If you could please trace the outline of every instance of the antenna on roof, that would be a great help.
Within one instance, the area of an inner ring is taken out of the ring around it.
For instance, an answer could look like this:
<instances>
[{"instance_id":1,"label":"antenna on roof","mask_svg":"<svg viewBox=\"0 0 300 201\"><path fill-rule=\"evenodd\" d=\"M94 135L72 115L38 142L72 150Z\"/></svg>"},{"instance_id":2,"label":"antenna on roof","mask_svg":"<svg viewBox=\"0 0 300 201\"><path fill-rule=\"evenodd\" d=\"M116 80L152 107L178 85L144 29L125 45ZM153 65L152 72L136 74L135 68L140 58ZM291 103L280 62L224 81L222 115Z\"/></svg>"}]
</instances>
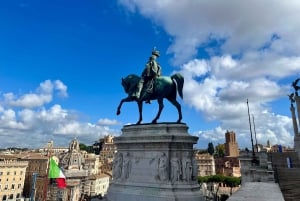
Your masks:
<instances>
[{"instance_id":1,"label":"antenna on roof","mask_svg":"<svg viewBox=\"0 0 300 201\"><path fill-rule=\"evenodd\" d=\"M252 130L250 116L249 107L248 100L247 98L247 103L248 113L249 121L250 131L251 137L252 151L252 163L255 163L256 165L257 162L254 150L253 139Z\"/></svg>"},{"instance_id":2,"label":"antenna on roof","mask_svg":"<svg viewBox=\"0 0 300 201\"><path fill-rule=\"evenodd\" d=\"M258 152L258 146L256 134L255 124L254 120L254 116L252 113L253 121L253 125L255 137L256 145L256 152Z\"/></svg>"}]
</instances>

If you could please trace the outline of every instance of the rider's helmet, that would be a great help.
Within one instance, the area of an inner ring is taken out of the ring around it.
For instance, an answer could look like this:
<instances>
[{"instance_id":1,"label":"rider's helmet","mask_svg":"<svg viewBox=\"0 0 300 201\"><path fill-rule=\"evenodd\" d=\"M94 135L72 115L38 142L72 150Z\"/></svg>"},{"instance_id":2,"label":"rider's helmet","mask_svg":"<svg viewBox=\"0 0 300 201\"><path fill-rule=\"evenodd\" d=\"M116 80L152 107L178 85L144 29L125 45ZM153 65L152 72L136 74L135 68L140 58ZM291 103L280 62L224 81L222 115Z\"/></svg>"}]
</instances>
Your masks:
<instances>
[{"instance_id":1,"label":"rider's helmet","mask_svg":"<svg viewBox=\"0 0 300 201\"><path fill-rule=\"evenodd\" d=\"M160 56L160 52L158 50L157 51L155 47L152 51L152 55L154 55L158 57Z\"/></svg>"}]
</instances>

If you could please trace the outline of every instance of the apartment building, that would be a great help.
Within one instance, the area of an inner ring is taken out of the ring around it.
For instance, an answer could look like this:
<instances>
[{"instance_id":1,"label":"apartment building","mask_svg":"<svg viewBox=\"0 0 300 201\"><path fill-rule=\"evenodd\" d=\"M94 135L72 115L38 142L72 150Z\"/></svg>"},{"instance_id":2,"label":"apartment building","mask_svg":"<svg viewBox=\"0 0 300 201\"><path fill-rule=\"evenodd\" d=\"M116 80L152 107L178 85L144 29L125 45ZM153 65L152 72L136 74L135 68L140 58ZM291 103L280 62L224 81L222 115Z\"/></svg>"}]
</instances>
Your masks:
<instances>
[{"instance_id":1,"label":"apartment building","mask_svg":"<svg viewBox=\"0 0 300 201\"><path fill-rule=\"evenodd\" d=\"M0 199L3 201L19 201L23 200L23 190L25 178L26 169L28 166L28 162L18 160L17 158L5 155L1 155L0 158Z\"/></svg>"}]
</instances>

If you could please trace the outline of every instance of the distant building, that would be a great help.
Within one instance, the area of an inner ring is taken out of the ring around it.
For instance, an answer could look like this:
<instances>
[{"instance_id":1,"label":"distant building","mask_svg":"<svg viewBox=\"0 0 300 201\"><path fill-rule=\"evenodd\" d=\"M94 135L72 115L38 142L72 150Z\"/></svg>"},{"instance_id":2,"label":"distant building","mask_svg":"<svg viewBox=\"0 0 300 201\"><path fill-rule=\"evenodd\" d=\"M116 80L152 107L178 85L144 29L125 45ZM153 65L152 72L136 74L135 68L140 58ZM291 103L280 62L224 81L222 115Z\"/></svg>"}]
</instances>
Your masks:
<instances>
[{"instance_id":1,"label":"distant building","mask_svg":"<svg viewBox=\"0 0 300 201\"><path fill-rule=\"evenodd\" d=\"M51 153L55 155L57 154L69 152L67 151L69 150L68 147L54 147L53 141L49 141L46 145L45 147L39 149L39 152L42 153L47 154L51 149Z\"/></svg>"},{"instance_id":2,"label":"distant building","mask_svg":"<svg viewBox=\"0 0 300 201\"><path fill-rule=\"evenodd\" d=\"M110 176L101 172L100 164L99 159L99 155L89 153L85 153L87 154L84 154L85 161L84 165L84 169L86 169L89 171L88 174L88 179L84 187L85 189L85 195L92 196L90 197L98 196L100 196L99 195L103 197L107 192L109 186Z\"/></svg>"},{"instance_id":3,"label":"distant building","mask_svg":"<svg viewBox=\"0 0 300 201\"><path fill-rule=\"evenodd\" d=\"M240 168L241 168L239 157L239 149L238 144L236 140L236 136L235 132L231 131L227 131L225 134L225 156L223 157L215 158L216 170L216 174L221 174L226 176L230 176L239 177L241 176Z\"/></svg>"},{"instance_id":4,"label":"distant building","mask_svg":"<svg viewBox=\"0 0 300 201\"><path fill-rule=\"evenodd\" d=\"M88 170L88 174L91 175L95 175L101 173L100 168L99 155L98 155L91 153L84 153L83 156L85 161L83 165L83 168Z\"/></svg>"},{"instance_id":5,"label":"distant building","mask_svg":"<svg viewBox=\"0 0 300 201\"><path fill-rule=\"evenodd\" d=\"M20 160L28 162L28 167L26 171L25 181L24 186L24 194L26 198L30 198L32 192L34 194L35 200L42 200L45 195L45 190L48 179L47 173L47 169L49 161L49 157L44 155L40 153L33 153L27 152L29 153L22 153L17 156L21 159ZM33 185L35 185L35 189L31 189ZM33 175L36 174L36 176Z\"/></svg>"},{"instance_id":6,"label":"distant building","mask_svg":"<svg viewBox=\"0 0 300 201\"><path fill-rule=\"evenodd\" d=\"M65 191L57 194L58 197L54 197L51 199L55 200L59 198L63 200L79 200L82 195L88 193L89 190L87 186L86 186L88 178L88 174L89 170L82 168L84 167L85 159L83 155L80 151L78 139L74 138L69 145L69 148L67 153L62 153L58 156L59 160L59 165L62 169L64 174L66 177L67 184L67 188L63 190ZM55 193L51 193L52 196Z\"/></svg>"},{"instance_id":7,"label":"distant building","mask_svg":"<svg viewBox=\"0 0 300 201\"><path fill-rule=\"evenodd\" d=\"M5 155L1 155L0 158L0 199L3 200L9 200L20 201L24 199L23 196L23 190L25 179L25 175L26 169L28 166L28 162L18 160L17 158Z\"/></svg>"},{"instance_id":8,"label":"distant building","mask_svg":"<svg viewBox=\"0 0 300 201\"><path fill-rule=\"evenodd\" d=\"M215 167L215 160L213 156L208 153L196 153L195 156L196 162L197 160L198 170L198 176L207 176L214 175L216 174Z\"/></svg>"},{"instance_id":9,"label":"distant building","mask_svg":"<svg viewBox=\"0 0 300 201\"><path fill-rule=\"evenodd\" d=\"M289 149L285 146L279 145L280 144L276 144L272 146L270 152L285 152Z\"/></svg>"},{"instance_id":10,"label":"distant building","mask_svg":"<svg viewBox=\"0 0 300 201\"><path fill-rule=\"evenodd\" d=\"M108 191L110 177L108 175L104 174L99 174L97 175L90 175L88 180L89 182L90 189L89 191L89 195L92 197L97 196L104 197L105 194L107 194L107 189Z\"/></svg>"},{"instance_id":11,"label":"distant building","mask_svg":"<svg viewBox=\"0 0 300 201\"><path fill-rule=\"evenodd\" d=\"M236 136L235 132L231 131L227 131L225 134L225 156L236 157L240 156L239 155L239 151L238 144L236 140Z\"/></svg>"},{"instance_id":12,"label":"distant building","mask_svg":"<svg viewBox=\"0 0 300 201\"><path fill-rule=\"evenodd\" d=\"M241 175L240 169L241 169L240 161L238 157L230 157L226 156L222 158L215 158L216 166L216 174L220 174L225 176L229 176L240 177Z\"/></svg>"},{"instance_id":13,"label":"distant building","mask_svg":"<svg viewBox=\"0 0 300 201\"><path fill-rule=\"evenodd\" d=\"M69 146L69 149L67 153L61 153L59 156L59 164L63 170L66 177L67 184L67 188L62 190L58 189L52 188L53 192L57 191L57 193L51 193L53 200L59 199L66 200L78 200L84 197L104 196L107 192L110 177L108 175L102 174L98 155L90 153L86 153L85 151L80 151L79 147L79 143L77 139L73 139Z\"/></svg>"},{"instance_id":14,"label":"distant building","mask_svg":"<svg viewBox=\"0 0 300 201\"><path fill-rule=\"evenodd\" d=\"M106 136L101 140L103 142L101 148L102 146L101 152L100 150L99 158L101 165L101 172L111 174L112 170L112 165L114 156L117 151L117 148L113 141L114 137L110 135Z\"/></svg>"}]
</instances>

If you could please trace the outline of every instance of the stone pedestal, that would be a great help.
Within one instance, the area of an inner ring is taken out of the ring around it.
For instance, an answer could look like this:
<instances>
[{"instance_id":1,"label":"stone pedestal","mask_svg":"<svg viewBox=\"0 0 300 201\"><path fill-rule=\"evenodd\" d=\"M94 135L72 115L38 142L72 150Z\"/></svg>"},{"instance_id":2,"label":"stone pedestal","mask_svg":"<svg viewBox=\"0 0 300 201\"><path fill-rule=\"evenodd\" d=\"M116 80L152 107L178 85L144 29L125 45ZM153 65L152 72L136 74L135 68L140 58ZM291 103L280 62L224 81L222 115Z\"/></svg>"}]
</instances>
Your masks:
<instances>
[{"instance_id":1,"label":"stone pedestal","mask_svg":"<svg viewBox=\"0 0 300 201\"><path fill-rule=\"evenodd\" d=\"M197 164L193 156L193 145L197 143L198 138L194 136L190 136L187 132L188 128L185 124L167 123L162 123L158 124L148 124L124 126L122 130L122 135L113 139L118 151L114 159L113 172L113 179L108 191L107 198L108 201L174 201L200 201L204 199L197 181Z\"/></svg>"}]
</instances>

